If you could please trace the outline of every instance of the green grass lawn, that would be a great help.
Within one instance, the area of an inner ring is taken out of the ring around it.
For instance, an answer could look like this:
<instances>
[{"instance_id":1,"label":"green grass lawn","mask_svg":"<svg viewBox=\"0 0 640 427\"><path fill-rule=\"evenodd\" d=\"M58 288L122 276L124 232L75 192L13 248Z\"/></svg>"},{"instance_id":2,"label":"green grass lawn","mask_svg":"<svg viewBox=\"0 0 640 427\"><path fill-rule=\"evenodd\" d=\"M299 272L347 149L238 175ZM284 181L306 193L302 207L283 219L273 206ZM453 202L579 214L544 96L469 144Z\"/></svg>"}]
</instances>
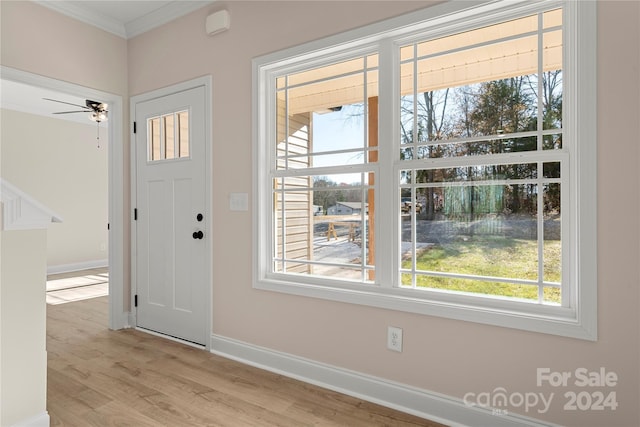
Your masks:
<instances>
[{"instance_id":1,"label":"green grass lawn","mask_svg":"<svg viewBox=\"0 0 640 427\"><path fill-rule=\"evenodd\" d=\"M513 239L498 237L477 237L429 247L417 255L416 270L424 271L446 272L481 276L537 280L538 270L537 244L536 240ZM421 287L478 293L500 296L538 300L538 286L513 284L480 280L437 277L419 274L416 279L417 286ZM561 243L555 239L544 243L544 265L545 281L561 282ZM560 303L560 288L546 287L544 291L544 301L550 303ZM403 284L410 285L412 280L409 274L403 274ZM411 269L411 260L404 260L403 268Z\"/></svg>"}]
</instances>

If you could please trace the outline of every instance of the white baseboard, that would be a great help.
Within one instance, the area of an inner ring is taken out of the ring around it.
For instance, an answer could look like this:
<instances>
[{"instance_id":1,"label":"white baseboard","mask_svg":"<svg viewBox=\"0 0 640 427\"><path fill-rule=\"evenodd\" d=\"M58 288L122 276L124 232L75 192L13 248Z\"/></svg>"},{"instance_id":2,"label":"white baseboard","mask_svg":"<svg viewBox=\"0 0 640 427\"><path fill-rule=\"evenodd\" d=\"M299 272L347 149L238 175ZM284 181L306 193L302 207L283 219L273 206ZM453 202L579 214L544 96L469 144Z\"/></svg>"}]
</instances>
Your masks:
<instances>
[{"instance_id":1,"label":"white baseboard","mask_svg":"<svg viewBox=\"0 0 640 427\"><path fill-rule=\"evenodd\" d=\"M372 376L257 346L218 335L211 335L211 349L212 353L250 365L338 392L451 426L477 426L510 427L517 426L544 427L555 426L549 423L516 414L494 415L490 409L467 405L460 399Z\"/></svg>"},{"instance_id":2,"label":"white baseboard","mask_svg":"<svg viewBox=\"0 0 640 427\"><path fill-rule=\"evenodd\" d=\"M50 418L48 412L45 412L38 415L25 420L19 422L13 425L12 427L50 427Z\"/></svg>"},{"instance_id":3,"label":"white baseboard","mask_svg":"<svg viewBox=\"0 0 640 427\"><path fill-rule=\"evenodd\" d=\"M135 315L135 313L133 313L134 307L133 308L132 306L132 311L128 313L128 325L127 327L131 328L135 328L137 324L137 319ZM132 305L133 306L133 302Z\"/></svg>"},{"instance_id":4,"label":"white baseboard","mask_svg":"<svg viewBox=\"0 0 640 427\"><path fill-rule=\"evenodd\" d=\"M131 320L131 316L130 312L125 312L121 313L115 312L111 312L109 328L113 330L117 330L131 328L132 326ZM114 303L109 299L109 305L110 309L114 307Z\"/></svg>"},{"instance_id":5,"label":"white baseboard","mask_svg":"<svg viewBox=\"0 0 640 427\"><path fill-rule=\"evenodd\" d=\"M108 267L109 263L109 259L102 259L100 260L94 260L76 263L64 264L63 265L49 266L47 268L47 274L55 274L71 272L89 269L98 268Z\"/></svg>"}]
</instances>

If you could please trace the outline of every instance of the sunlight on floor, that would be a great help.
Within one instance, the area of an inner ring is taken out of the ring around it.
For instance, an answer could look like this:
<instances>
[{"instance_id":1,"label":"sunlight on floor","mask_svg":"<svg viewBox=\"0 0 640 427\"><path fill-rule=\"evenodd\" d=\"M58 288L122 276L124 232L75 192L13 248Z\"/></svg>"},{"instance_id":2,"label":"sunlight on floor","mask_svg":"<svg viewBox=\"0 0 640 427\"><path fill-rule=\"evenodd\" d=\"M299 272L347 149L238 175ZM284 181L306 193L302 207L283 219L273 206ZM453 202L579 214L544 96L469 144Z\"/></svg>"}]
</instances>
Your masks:
<instances>
[{"instance_id":1,"label":"sunlight on floor","mask_svg":"<svg viewBox=\"0 0 640 427\"><path fill-rule=\"evenodd\" d=\"M108 269L101 269L89 270L72 273L53 275L49 276L46 285L46 303L54 305L104 296L108 295Z\"/></svg>"}]
</instances>

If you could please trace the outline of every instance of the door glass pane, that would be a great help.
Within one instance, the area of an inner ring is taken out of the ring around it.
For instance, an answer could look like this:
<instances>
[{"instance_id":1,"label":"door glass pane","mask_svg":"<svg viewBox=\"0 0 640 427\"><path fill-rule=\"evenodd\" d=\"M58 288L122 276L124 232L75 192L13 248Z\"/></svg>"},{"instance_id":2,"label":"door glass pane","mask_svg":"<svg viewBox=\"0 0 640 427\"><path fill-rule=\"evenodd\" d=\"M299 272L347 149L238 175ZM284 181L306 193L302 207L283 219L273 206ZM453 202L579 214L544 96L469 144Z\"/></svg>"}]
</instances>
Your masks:
<instances>
[{"instance_id":1,"label":"door glass pane","mask_svg":"<svg viewBox=\"0 0 640 427\"><path fill-rule=\"evenodd\" d=\"M175 156L175 139L174 118L174 114L163 116L164 137L165 159L173 159Z\"/></svg>"},{"instance_id":2,"label":"door glass pane","mask_svg":"<svg viewBox=\"0 0 640 427\"><path fill-rule=\"evenodd\" d=\"M148 160L150 161L169 160L190 157L189 126L189 115L188 111L180 111L147 119L147 126L148 142L147 140Z\"/></svg>"},{"instance_id":3,"label":"door glass pane","mask_svg":"<svg viewBox=\"0 0 640 427\"><path fill-rule=\"evenodd\" d=\"M178 122L178 130L179 134L178 138L179 146L179 157L189 157L190 153L189 146L189 120L188 111L183 111L178 113L177 112Z\"/></svg>"},{"instance_id":4,"label":"door glass pane","mask_svg":"<svg viewBox=\"0 0 640 427\"><path fill-rule=\"evenodd\" d=\"M148 120L148 154L149 160L153 161L161 159L160 144L160 118L153 118Z\"/></svg>"}]
</instances>

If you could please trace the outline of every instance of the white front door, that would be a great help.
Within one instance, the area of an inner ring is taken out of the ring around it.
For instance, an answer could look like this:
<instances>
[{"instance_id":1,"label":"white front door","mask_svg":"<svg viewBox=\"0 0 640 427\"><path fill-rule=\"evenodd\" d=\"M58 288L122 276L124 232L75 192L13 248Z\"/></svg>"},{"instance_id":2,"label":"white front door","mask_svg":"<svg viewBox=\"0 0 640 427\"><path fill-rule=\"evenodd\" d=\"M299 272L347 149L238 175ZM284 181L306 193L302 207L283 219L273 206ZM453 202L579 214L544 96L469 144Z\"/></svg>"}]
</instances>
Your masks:
<instances>
[{"instance_id":1,"label":"white front door","mask_svg":"<svg viewBox=\"0 0 640 427\"><path fill-rule=\"evenodd\" d=\"M210 218L206 218L206 137L205 114L205 85L141 102L135 103L136 143L136 267L136 326L170 336L204 345L206 341L208 304L206 248Z\"/></svg>"}]
</instances>

